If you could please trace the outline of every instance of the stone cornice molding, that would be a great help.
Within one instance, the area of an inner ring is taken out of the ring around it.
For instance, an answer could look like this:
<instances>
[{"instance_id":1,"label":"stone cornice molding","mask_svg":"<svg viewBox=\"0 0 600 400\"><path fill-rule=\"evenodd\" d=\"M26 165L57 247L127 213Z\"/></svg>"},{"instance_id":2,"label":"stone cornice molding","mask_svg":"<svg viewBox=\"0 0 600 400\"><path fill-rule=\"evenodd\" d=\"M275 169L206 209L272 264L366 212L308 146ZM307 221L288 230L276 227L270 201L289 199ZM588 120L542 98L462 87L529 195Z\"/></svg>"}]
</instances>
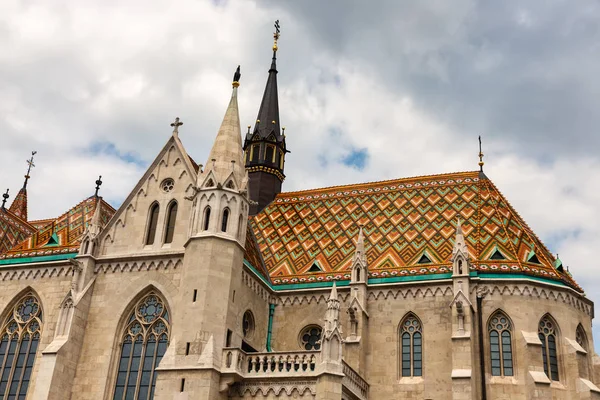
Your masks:
<instances>
[{"instance_id":1,"label":"stone cornice molding","mask_svg":"<svg viewBox=\"0 0 600 400\"><path fill-rule=\"evenodd\" d=\"M236 395L243 396L248 392L252 397L256 397L257 395L266 396L271 392L277 396L283 395L283 391L288 396L292 396L295 391L300 396L304 396L306 392L310 396L316 396L316 380L300 380L270 381L253 381L245 380L241 382L234 384L231 390Z\"/></svg>"},{"instance_id":2,"label":"stone cornice molding","mask_svg":"<svg viewBox=\"0 0 600 400\"><path fill-rule=\"evenodd\" d=\"M143 271L177 269L183 264L183 257L170 257L172 258L152 259L139 259L109 262L100 262L96 264L94 271L97 274L102 272L104 273L113 272L111 273L120 272L138 272Z\"/></svg>"},{"instance_id":3,"label":"stone cornice molding","mask_svg":"<svg viewBox=\"0 0 600 400\"><path fill-rule=\"evenodd\" d=\"M254 293L267 302L271 302L275 300L275 299L272 295L271 291L267 288L265 284L255 277L253 273L247 271L245 268L242 272L242 282L254 292Z\"/></svg>"},{"instance_id":4,"label":"stone cornice molding","mask_svg":"<svg viewBox=\"0 0 600 400\"><path fill-rule=\"evenodd\" d=\"M276 305L287 306L298 305L315 303L316 304L326 303L329 298L330 292L328 289L327 292L319 293L304 293L280 295L276 298ZM350 291L341 291L338 295L340 302L346 303L350 296Z\"/></svg>"},{"instance_id":5,"label":"stone cornice molding","mask_svg":"<svg viewBox=\"0 0 600 400\"><path fill-rule=\"evenodd\" d=\"M26 267L20 266L16 266L16 268L2 268L0 271L0 281L24 280L31 279L54 278L69 276L69 278L74 267L68 262L61 262L55 263L42 264L34 265L29 265Z\"/></svg>"},{"instance_id":6,"label":"stone cornice molding","mask_svg":"<svg viewBox=\"0 0 600 400\"><path fill-rule=\"evenodd\" d=\"M370 289L367 298L368 301L387 300L391 295L394 299L403 298L420 298L440 296L453 296L453 291L451 285L446 286L430 287L422 288L418 287L390 289Z\"/></svg>"}]
</instances>

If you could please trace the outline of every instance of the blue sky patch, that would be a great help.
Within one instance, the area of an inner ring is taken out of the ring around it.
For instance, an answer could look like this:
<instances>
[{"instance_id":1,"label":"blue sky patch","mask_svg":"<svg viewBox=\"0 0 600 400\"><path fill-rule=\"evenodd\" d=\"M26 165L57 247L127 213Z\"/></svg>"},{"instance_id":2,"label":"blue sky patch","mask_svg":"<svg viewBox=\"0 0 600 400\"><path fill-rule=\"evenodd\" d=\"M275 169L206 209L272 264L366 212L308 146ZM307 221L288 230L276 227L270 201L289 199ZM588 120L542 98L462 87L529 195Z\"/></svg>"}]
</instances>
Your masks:
<instances>
[{"instance_id":1,"label":"blue sky patch","mask_svg":"<svg viewBox=\"0 0 600 400\"><path fill-rule=\"evenodd\" d=\"M341 162L345 165L362 171L365 167L369 156L367 148L357 149L353 148L350 153L346 155L341 158Z\"/></svg>"}]
</instances>

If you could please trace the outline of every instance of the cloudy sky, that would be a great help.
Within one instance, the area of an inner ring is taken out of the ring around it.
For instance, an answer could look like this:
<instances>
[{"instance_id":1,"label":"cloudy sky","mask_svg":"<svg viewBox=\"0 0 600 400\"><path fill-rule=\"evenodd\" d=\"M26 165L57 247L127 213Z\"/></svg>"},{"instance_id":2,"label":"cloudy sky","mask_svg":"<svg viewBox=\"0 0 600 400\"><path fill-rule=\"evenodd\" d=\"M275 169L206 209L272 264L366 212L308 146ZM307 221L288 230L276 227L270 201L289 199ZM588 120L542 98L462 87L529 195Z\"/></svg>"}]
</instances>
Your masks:
<instances>
[{"instance_id":1,"label":"cloudy sky","mask_svg":"<svg viewBox=\"0 0 600 400\"><path fill-rule=\"evenodd\" d=\"M600 249L600 77L600 4L593 1L530 1L479 2L470 0L382 1L377 3L342 1L198 1L81 1L1 0L0 5L0 136L0 188L10 187L13 196L21 185L30 150L38 150L29 188L30 219L54 217L93 193L96 176L103 174L102 195L117 207L170 136L170 123L178 115L184 123L179 135L191 156L204 163L229 99L233 69L241 63L240 111L244 126L254 122L270 64L273 20L280 19L282 32L278 62L281 118L291 151L286 167L285 191L437 173L477 169L477 135L483 135L486 173L551 249L558 254L593 300L600 303L600 280L595 249Z\"/></svg>"}]
</instances>

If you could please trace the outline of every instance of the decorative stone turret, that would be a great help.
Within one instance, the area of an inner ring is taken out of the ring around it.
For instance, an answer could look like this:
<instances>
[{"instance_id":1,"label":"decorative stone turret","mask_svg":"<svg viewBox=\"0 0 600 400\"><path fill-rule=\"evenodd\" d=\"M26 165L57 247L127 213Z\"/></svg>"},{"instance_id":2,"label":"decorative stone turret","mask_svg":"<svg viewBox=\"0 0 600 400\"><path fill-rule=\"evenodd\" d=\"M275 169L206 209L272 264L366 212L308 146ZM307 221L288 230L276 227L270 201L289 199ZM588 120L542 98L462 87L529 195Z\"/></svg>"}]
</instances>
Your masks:
<instances>
[{"instance_id":1,"label":"decorative stone turret","mask_svg":"<svg viewBox=\"0 0 600 400\"><path fill-rule=\"evenodd\" d=\"M248 175L244 167L240 125L237 96L239 82L234 80L231 99L211 150L204 170L199 171L197 179L195 199L193 197L193 216L190 233L191 237L214 235L236 241L243 247L245 243L246 226L249 207L248 190ZM235 77L239 78L239 66Z\"/></svg>"},{"instance_id":2,"label":"decorative stone turret","mask_svg":"<svg viewBox=\"0 0 600 400\"><path fill-rule=\"evenodd\" d=\"M327 309L325 317L325 324L322 339L322 363L325 369L331 372L341 372L342 350L342 330L339 317L340 311L340 302L338 298L336 283L334 282L327 304Z\"/></svg>"}]
</instances>

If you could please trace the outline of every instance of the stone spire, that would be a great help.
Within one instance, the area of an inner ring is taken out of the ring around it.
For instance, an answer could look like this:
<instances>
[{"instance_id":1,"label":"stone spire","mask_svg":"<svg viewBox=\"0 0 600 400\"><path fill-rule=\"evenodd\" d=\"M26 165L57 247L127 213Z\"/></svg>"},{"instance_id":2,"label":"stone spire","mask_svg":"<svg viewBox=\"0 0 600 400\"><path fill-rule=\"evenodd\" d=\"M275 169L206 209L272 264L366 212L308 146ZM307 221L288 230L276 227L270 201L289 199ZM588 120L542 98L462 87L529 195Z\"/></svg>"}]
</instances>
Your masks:
<instances>
[{"instance_id":1,"label":"stone spire","mask_svg":"<svg viewBox=\"0 0 600 400\"><path fill-rule=\"evenodd\" d=\"M223 120L209 155L203 175L207 176L211 171L215 177L217 185L225 185L227 180L231 175L235 180L235 185L239 187L244 179L245 175L244 162L241 137L241 131L238 107L237 92L240 81L234 81L233 86L232 95ZM239 78L239 66L234 78Z\"/></svg>"},{"instance_id":2,"label":"stone spire","mask_svg":"<svg viewBox=\"0 0 600 400\"><path fill-rule=\"evenodd\" d=\"M364 238L363 232L363 228L364 227L360 226L358 236L355 253L353 259L352 269L351 274L351 283L366 282L368 278L367 260L366 256Z\"/></svg>"},{"instance_id":3,"label":"stone spire","mask_svg":"<svg viewBox=\"0 0 600 400\"><path fill-rule=\"evenodd\" d=\"M340 302L338 298L336 283L334 282L330 295L327 301L327 309L325 317L325 325L322 338L322 362L327 370L334 372L341 368L342 352L342 331L339 318L340 308Z\"/></svg>"},{"instance_id":4,"label":"stone spire","mask_svg":"<svg viewBox=\"0 0 600 400\"><path fill-rule=\"evenodd\" d=\"M452 253L451 261L453 262L453 275L469 275L469 255L467 246L463 234L461 221L459 216L457 220L456 230L455 241Z\"/></svg>"},{"instance_id":5,"label":"stone spire","mask_svg":"<svg viewBox=\"0 0 600 400\"><path fill-rule=\"evenodd\" d=\"M457 220L455 239L452 255L454 260L456 254L461 253L468 259L469 255L468 256L468 251L463 234L461 221L459 216Z\"/></svg>"},{"instance_id":6,"label":"stone spire","mask_svg":"<svg viewBox=\"0 0 600 400\"><path fill-rule=\"evenodd\" d=\"M9 209L9 210L22 219L27 221L28 217L27 200L27 187L28 181L30 177L31 168L35 166L33 162L36 151L32 151L31 158L27 160L28 168L22 188L19 191Z\"/></svg>"},{"instance_id":7,"label":"stone spire","mask_svg":"<svg viewBox=\"0 0 600 400\"><path fill-rule=\"evenodd\" d=\"M275 21L273 54L264 93L253 131L249 129L246 135L243 148L246 154L245 166L249 173L250 179L250 199L257 203L251 206L250 214L255 215L274 200L275 196L281 192L282 183L285 178L284 171L284 162L285 154L289 152L286 147L284 130L281 126L279 113L276 57L278 49L278 40L280 36L280 30L279 21Z\"/></svg>"}]
</instances>

